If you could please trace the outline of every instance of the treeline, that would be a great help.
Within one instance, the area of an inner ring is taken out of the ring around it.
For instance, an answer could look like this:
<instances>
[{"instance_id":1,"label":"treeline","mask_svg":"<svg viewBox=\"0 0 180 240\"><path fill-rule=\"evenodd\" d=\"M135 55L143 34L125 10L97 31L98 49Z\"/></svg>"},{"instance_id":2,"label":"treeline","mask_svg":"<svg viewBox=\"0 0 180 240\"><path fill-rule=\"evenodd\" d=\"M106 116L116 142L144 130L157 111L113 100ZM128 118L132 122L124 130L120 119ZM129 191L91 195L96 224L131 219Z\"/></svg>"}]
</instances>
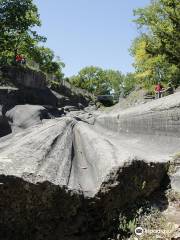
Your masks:
<instances>
[{"instance_id":1,"label":"treeline","mask_svg":"<svg viewBox=\"0 0 180 240\"><path fill-rule=\"evenodd\" d=\"M108 94L113 91L117 94L122 95L128 95L135 87L137 85L148 90L149 92L153 92L154 86L158 81L163 82L164 86L169 82L170 82L176 87L180 85L180 0L152 0L149 6L134 10L134 14L136 17L135 21L139 31L139 36L134 40L130 49L130 53L134 58L134 62L135 72L124 75L121 72L112 70L106 70L96 67L86 67L79 72L77 76L74 76L69 80L78 87L84 88L96 94Z\"/></svg>"},{"instance_id":2,"label":"treeline","mask_svg":"<svg viewBox=\"0 0 180 240\"><path fill-rule=\"evenodd\" d=\"M150 5L144 8L140 8L134 11L136 18L135 23L136 21L140 33L139 37L135 39L132 45L131 49L131 53L134 57L135 77L138 83L139 83L144 87L149 89L154 84L159 81L166 83L171 82L176 88L180 83L180 0L152 0Z\"/></svg>"},{"instance_id":3,"label":"treeline","mask_svg":"<svg viewBox=\"0 0 180 240\"><path fill-rule=\"evenodd\" d=\"M52 50L48 48L43 46L43 44L46 40L45 36L40 36L34 29L39 26L41 26L41 23L37 8L33 1L34 0L0 0L0 58L0 65L12 64L16 64L15 58L18 54L23 56L28 60L27 63L32 67L35 62L40 70L48 74L53 74L57 82L63 78L62 68L64 67L64 63L57 57L56 58Z\"/></svg>"},{"instance_id":4,"label":"treeline","mask_svg":"<svg viewBox=\"0 0 180 240\"><path fill-rule=\"evenodd\" d=\"M130 73L126 75L122 74L120 71L110 70L112 69L107 70L101 69L103 68L93 66L89 66L82 69L76 76L72 76L69 80L71 83L77 87L81 88L86 89L90 92L96 95L107 95L112 94L119 95L119 93L123 94L123 96L127 95L134 89L135 85L134 75Z\"/></svg>"},{"instance_id":5,"label":"treeline","mask_svg":"<svg viewBox=\"0 0 180 240\"><path fill-rule=\"evenodd\" d=\"M176 88L180 83L180 0L152 0L148 7L136 9L133 13L136 17L135 21L139 31L139 36L133 41L130 52L134 58L134 62L135 72L124 75L119 71L115 71L110 69L106 70L99 67L91 66L83 68L77 75L68 79L71 83L77 87L83 88L96 95L112 94L127 95L138 85L151 91L154 87L154 84L161 80L165 85L170 81ZM33 61L38 64L40 70L53 76L53 81L55 78L55 84L62 80L63 76L62 69L64 66L60 58L56 58L52 50L43 46L43 44L47 39L36 32L34 27L41 26L38 10L32 0L0 0L0 64L14 64L16 54L23 54L29 61L30 66Z\"/></svg>"}]
</instances>

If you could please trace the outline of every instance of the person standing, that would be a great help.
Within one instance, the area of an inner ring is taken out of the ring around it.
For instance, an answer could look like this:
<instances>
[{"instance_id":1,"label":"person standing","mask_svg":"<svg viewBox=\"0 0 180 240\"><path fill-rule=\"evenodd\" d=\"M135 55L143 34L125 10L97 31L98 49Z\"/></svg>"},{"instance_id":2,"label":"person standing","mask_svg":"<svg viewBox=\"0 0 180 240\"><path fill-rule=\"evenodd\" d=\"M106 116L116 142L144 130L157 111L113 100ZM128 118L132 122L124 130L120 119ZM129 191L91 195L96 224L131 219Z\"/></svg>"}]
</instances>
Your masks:
<instances>
[{"instance_id":1,"label":"person standing","mask_svg":"<svg viewBox=\"0 0 180 240\"><path fill-rule=\"evenodd\" d=\"M163 85L159 82L158 83L155 87L155 90L156 98L161 98L162 96L163 89Z\"/></svg>"},{"instance_id":2,"label":"person standing","mask_svg":"<svg viewBox=\"0 0 180 240\"><path fill-rule=\"evenodd\" d=\"M17 54L15 59L16 63L20 63L21 61L21 56L18 54Z\"/></svg>"}]
</instances>

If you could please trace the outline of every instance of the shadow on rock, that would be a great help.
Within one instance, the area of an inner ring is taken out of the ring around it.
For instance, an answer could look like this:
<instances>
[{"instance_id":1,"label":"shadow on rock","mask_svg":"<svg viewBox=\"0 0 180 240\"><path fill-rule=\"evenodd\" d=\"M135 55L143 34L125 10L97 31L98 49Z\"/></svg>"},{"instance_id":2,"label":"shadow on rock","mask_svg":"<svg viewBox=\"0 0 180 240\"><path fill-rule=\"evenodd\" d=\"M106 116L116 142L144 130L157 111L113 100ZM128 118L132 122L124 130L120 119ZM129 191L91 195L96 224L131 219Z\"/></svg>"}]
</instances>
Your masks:
<instances>
[{"instance_id":1,"label":"shadow on rock","mask_svg":"<svg viewBox=\"0 0 180 240\"><path fill-rule=\"evenodd\" d=\"M144 163L136 162L131 166L116 172L116 178L109 178L109 181L103 183L101 187L101 191L93 198L84 197L83 192L76 190L68 190L65 186L60 187L49 182L45 182L33 184L25 181L21 178L10 176L1 175L0 178L0 226L1 230L0 235L0 239L7 240L22 240L27 239L42 240L40 239L49 240L100 240L107 239L116 230L119 223L119 217L120 213L126 214L129 220L135 217L136 210L140 205L134 205L135 199L141 204L145 196L150 197L154 195L153 191L155 187L159 188L160 184L158 179L154 179L154 188L150 187L150 182L153 176L150 168ZM141 165L143 165L147 180L147 184L142 191L143 178L137 177L135 182L135 172L138 168L142 171ZM156 167L156 172L153 177L158 173L163 180L168 179L163 166ZM164 209L168 202L164 201ZM147 175L149 172L149 179ZM117 184L114 183L116 179Z\"/></svg>"},{"instance_id":2,"label":"shadow on rock","mask_svg":"<svg viewBox=\"0 0 180 240\"><path fill-rule=\"evenodd\" d=\"M0 175L0 183L1 181L0 190L1 193L0 198L0 239L6 240L35 239L49 239L53 240L62 239L69 239L68 236L76 234L80 226L84 216L78 213L80 208L82 208L83 200L82 194L78 194L66 190L66 188L60 187L47 182L36 184L29 183L19 178L9 176L7 177ZM76 215L76 222L74 218Z\"/></svg>"},{"instance_id":3,"label":"shadow on rock","mask_svg":"<svg viewBox=\"0 0 180 240\"><path fill-rule=\"evenodd\" d=\"M8 119L4 116L0 116L0 137L6 136L7 135L11 133L12 132L11 127L9 124Z\"/></svg>"}]
</instances>

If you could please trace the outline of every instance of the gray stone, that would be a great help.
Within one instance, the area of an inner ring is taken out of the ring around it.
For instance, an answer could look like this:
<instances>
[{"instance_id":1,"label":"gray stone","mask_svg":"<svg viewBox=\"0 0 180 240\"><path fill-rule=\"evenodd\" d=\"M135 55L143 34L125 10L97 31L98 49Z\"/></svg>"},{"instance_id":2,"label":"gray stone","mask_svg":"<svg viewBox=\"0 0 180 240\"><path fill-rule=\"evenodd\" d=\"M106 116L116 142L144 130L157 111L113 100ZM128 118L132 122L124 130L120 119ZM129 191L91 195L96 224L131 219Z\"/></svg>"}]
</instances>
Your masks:
<instances>
[{"instance_id":1,"label":"gray stone","mask_svg":"<svg viewBox=\"0 0 180 240\"><path fill-rule=\"evenodd\" d=\"M45 88L47 84L46 83L46 75L40 71L39 72L31 69L19 66L4 66L0 68L0 71L4 77L10 79L11 83L13 83L15 86L36 88L41 89Z\"/></svg>"},{"instance_id":2,"label":"gray stone","mask_svg":"<svg viewBox=\"0 0 180 240\"><path fill-rule=\"evenodd\" d=\"M139 105L138 106L129 108L125 110L120 110L116 109L116 112L105 114L96 119L96 124L104 127L116 132L123 133L128 133L149 135L153 135L172 136L179 137L180 135L180 100L179 102L180 94L178 93L165 97L164 97L155 101L152 101L148 103Z\"/></svg>"},{"instance_id":3,"label":"gray stone","mask_svg":"<svg viewBox=\"0 0 180 240\"><path fill-rule=\"evenodd\" d=\"M118 216L119 211L142 197L148 197L168 180L168 168L171 161L180 149L179 133L180 93L147 104L115 113L110 113L99 115L80 111L76 111L60 118L41 120L40 115L43 107L25 105L16 107L7 113L8 118L13 120L18 130L13 134L0 138L0 228L4 230L0 232L0 239L6 240L15 239L75 240L79 239L98 240L107 238L107 233L113 225ZM26 112L27 107L27 115L20 116L22 112Z\"/></svg>"},{"instance_id":4,"label":"gray stone","mask_svg":"<svg viewBox=\"0 0 180 240\"><path fill-rule=\"evenodd\" d=\"M2 107L0 104L0 137L2 137L11 133L11 128L7 118L2 114Z\"/></svg>"},{"instance_id":5,"label":"gray stone","mask_svg":"<svg viewBox=\"0 0 180 240\"><path fill-rule=\"evenodd\" d=\"M168 158L158 158L158 162L155 156L136 155L142 151L133 151L132 147L134 140L129 139L122 138L122 141L118 139L111 139L110 133L98 132L93 126L86 123L77 121L69 117L63 117L59 119L46 120L43 124L35 125L15 134L8 138L0 138L0 189L1 193L0 198L0 210L1 214L0 219L0 225L3 230L0 234L1 239L12 239L13 234L19 239L26 239L27 235L32 239L76 239L74 236L80 236L77 239L100 239L98 236L102 229L102 223L107 229L112 222L117 213L112 209L119 209L132 202L138 197L147 196L160 186L161 182L166 176L167 164ZM123 147L128 144L127 148Z\"/></svg>"},{"instance_id":6,"label":"gray stone","mask_svg":"<svg viewBox=\"0 0 180 240\"><path fill-rule=\"evenodd\" d=\"M43 119L50 119L50 115L47 110L44 107L36 105L30 105L26 104L28 105L18 105L6 112L5 117L6 115L6 119L8 119L12 129L16 130L20 128L23 129L34 126L34 125L41 124Z\"/></svg>"},{"instance_id":7,"label":"gray stone","mask_svg":"<svg viewBox=\"0 0 180 240\"><path fill-rule=\"evenodd\" d=\"M174 191L180 193L180 169L178 169L171 177L171 186Z\"/></svg>"}]
</instances>

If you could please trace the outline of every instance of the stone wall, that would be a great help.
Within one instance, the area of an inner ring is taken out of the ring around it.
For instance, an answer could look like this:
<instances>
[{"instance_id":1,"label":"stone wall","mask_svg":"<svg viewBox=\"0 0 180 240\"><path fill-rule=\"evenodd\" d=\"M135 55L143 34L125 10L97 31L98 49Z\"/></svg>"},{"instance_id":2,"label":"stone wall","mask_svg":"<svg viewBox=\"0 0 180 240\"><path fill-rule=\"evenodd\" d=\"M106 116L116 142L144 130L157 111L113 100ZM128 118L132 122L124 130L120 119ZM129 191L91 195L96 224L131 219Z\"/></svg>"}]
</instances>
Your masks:
<instances>
[{"instance_id":1,"label":"stone wall","mask_svg":"<svg viewBox=\"0 0 180 240\"><path fill-rule=\"evenodd\" d=\"M18 101L13 98L14 105L19 104L23 104L27 103L31 104L52 105L61 107L67 105L73 105L78 106L79 102L85 106L88 106L89 102L93 100L94 96L85 90L77 88L72 85L64 80L57 86L51 88L47 86L50 80L45 74L40 71L34 70L21 66L2 66L0 69L0 85L3 84L12 86L16 86L20 90L14 92ZM5 93L5 89L0 88L0 104L3 104L4 102L9 103L9 101L3 101L11 97L9 93Z\"/></svg>"},{"instance_id":2,"label":"stone wall","mask_svg":"<svg viewBox=\"0 0 180 240\"><path fill-rule=\"evenodd\" d=\"M0 75L5 78L10 80L11 83L18 87L28 87L42 89L46 87L46 75L40 71L36 71L31 69L20 66L2 66L4 67L0 67Z\"/></svg>"},{"instance_id":3,"label":"stone wall","mask_svg":"<svg viewBox=\"0 0 180 240\"><path fill-rule=\"evenodd\" d=\"M63 87L70 90L72 94L73 93L77 95L81 95L86 96L93 99L94 97L94 95L84 89L78 88L74 86L68 82L64 80L62 83L61 87Z\"/></svg>"}]
</instances>

